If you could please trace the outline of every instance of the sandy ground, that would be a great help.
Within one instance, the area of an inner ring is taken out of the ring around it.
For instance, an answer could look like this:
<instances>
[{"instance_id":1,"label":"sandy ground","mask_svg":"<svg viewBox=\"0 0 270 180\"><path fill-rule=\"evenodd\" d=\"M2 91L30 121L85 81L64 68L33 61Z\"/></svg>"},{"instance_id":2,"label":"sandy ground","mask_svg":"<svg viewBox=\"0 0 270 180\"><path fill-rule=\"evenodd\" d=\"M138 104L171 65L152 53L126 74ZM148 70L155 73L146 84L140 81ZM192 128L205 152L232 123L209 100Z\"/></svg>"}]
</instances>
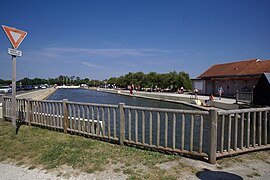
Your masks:
<instances>
[{"instance_id":1,"label":"sandy ground","mask_svg":"<svg viewBox=\"0 0 270 180\"><path fill-rule=\"evenodd\" d=\"M127 179L127 176L121 173L116 173L111 169L106 170L98 173L94 173L90 174L84 173L67 166L63 166L57 169L58 170L51 171L43 170L38 168L34 169L30 169L29 167L25 166L17 166L13 164L4 163L0 163L0 179L7 180L18 180L16 179L25 180L29 180L33 179L38 180L61 180L59 179L80 180L105 179L118 180L122 180Z\"/></svg>"},{"instance_id":2,"label":"sandy ground","mask_svg":"<svg viewBox=\"0 0 270 180\"><path fill-rule=\"evenodd\" d=\"M234 160L232 164L229 158L227 163L222 165L220 164L211 165L209 163L184 157L174 161L164 163L157 165L160 169L167 170L176 166L180 163L192 166L199 171L195 174L184 173L177 179L188 179L195 180L200 179L204 180L225 179L236 180L247 179L251 179L270 180L270 153L268 149L268 151L261 152L268 158L264 159L256 158L248 156L240 156L244 158L239 162ZM113 170L118 165L108 165L107 169L103 171L90 174L84 173L70 167L66 166L62 166L54 170L46 170L39 168L32 169L31 166L18 166L9 162L0 162L0 179L9 180L15 180L19 179L21 180L38 179L48 179L52 180L57 179L71 179L69 180L77 179L81 180L92 179L101 179L123 180L128 178L128 175L123 174L123 172L114 172Z\"/></svg>"}]
</instances>

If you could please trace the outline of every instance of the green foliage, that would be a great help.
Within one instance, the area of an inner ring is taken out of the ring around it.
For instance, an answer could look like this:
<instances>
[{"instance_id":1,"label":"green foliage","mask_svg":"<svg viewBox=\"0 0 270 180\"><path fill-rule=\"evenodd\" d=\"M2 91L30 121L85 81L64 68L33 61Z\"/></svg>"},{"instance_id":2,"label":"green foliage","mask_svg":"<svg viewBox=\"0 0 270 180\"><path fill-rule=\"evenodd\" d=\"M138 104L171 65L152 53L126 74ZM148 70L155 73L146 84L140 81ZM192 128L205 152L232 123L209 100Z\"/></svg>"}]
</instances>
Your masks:
<instances>
[{"instance_id":1,"label":"green foliage","mask_svg":"<svg viewBox=\"0 0 270 180\"><path fill-rule=\"evenodd\" d=\"M124 88L128 88L126 87L133 84L137 87L144 88L150 88L169 89L172 91L177 91L181 86L188 90L192 90L192 84L188 73L183 72L179 72L173 71L174 72L159 74L155 72L149 72L147 75L142 72L129 72L128 74L118 77L112 77L107 80L97 80L86 78L82 79L77 76L70 76L70 77L62 75L56 78L52 78L44 79L38 78L30 79L26 77L18 81L17 80L17 85L35 85L46 84L55 85L53 84L62 85L75 85L77 86L81 84L86 84L92 87L97 87L104 84L116 85L117 87ZM12 84L10 80L0 80L0 85L7 85Z\"/></svg>"},{"instance_id":2,"label":"green foliage","mask_svg":"<svg viewBox=\"0 0 270 180\"><path fill-rule=\"evenodd\" d=\"M17 85L36 85L45 84L56 85L54 84L61 85L75 85L77 86L81 84L86 84L89 86L100 86L102 83L102 81L96 80L91 80L88 78L81 79L80 77L70 76L71 77L61 75L60 76L56 78L52 78L44 79L38 78L30 79L26 77L22 79L17 81ZM5 81L0 79L0 84L7 84L7 85L11 84L11 81Z\"/></svg>"},{"instance_id":3,"label":"green foliage","mask_svg":"<svg viewBox=\"0 0 270 180\"><path fill-rule=\"evenodd\" d=\"M133 84L137 87L139 86L142 88L153 88L157 87L163 89L167 89L167 88L173 91L175 91L181 87L183 87L188 90L192 89L192 84L188 73L182 72L176 73L178 72L174 71L173 72L161 74L157 74L156 72L150 72L147 74L142 73L144 72L138 72L134 73L130 72L127 74L123 76L117 77L119 78L113 77L108 80L108 84L114 84L118 87L125 88L129 85Z\"/></svg>"},{"instance_id":4,"label":"green foliage","mask_svg":"<svg viewBox=\"0 0 270 180\"><path fill-rule=\"evenodd\" d=\"M6 80L0 79L0 85L9 85L13 82L10 80Z\"/></svg>"}]
</instances>

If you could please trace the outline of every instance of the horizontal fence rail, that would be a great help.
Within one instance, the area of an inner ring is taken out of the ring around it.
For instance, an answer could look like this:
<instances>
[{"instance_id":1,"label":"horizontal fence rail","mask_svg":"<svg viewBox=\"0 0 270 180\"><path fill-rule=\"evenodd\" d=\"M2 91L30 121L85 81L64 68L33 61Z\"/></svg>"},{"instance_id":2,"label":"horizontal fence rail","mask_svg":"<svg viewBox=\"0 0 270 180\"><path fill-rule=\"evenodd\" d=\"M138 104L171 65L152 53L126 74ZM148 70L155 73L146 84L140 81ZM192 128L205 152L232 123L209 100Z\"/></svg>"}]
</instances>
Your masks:
<instances>
[{"instance_id":1,"label":"horizontal fence rail","mask_svg":"<svg viewBox=\"0 0 270 180\"><path fill-rule=\"evenodd\" d=\"M254 108L250 109L233 110L225 111L218 111L218 120L217 129L219 129L217 137L218 137L217 152L217 157L220 157L254 150L270 148L270 126L269 122L270 116L270 108Z\"/></svg>"},{"instance_id":2,"label":"horizontal fence rail","mask_svg":"<svg viewBox=\"0 0 270 180\"><path fill-rule=\"evenodd\" d=\"M270 125L269 121L270 117L270 108L259 108L219 111L212 109L208 111L170 109L129 106L122 103L118 105L72 102L65 100L61 101L47 100L39 101L27 99L17 99L17 120L32 125L36 125L50 128L68 133L73 133L86 135L90 137L107 140L124 145L131 145L168 152L182 154L187 154L200 157L207 158L210 163L216 163L216 158L227 156L234 154L270 148ZM3 115L5 119L11 119L12 113L12 105L10 97L3 97Z\"/></svg>"}]
</instances>

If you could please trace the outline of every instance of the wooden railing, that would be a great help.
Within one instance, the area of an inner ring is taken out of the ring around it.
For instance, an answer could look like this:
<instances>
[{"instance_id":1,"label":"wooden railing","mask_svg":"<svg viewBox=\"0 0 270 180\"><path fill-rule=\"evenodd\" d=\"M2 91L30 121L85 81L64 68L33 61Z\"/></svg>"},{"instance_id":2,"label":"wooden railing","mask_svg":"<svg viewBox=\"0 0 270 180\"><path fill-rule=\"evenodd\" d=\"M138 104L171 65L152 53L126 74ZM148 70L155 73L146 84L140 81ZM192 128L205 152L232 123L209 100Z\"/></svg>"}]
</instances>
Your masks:
<instances>
[{"instance_id":1,"label":"wooden railing","mask_svg":"<svg viewBox=\"0 0 270 180\"><path fill-rule=\"evenodd\" d=\"M73 133L82 134L100 139L107 140L124 145L131 145L168 152L192 155L207 158L210 163L216 163L216 158L261 149L270 148L270 131L269 114L270 108L247 109L224 111L219 111L212 109L208 111L186 110L168 109L128 106L122 103L118 105L100 104L63 101L37 101L33 100L17 99L17 116L18 120L22 120L30 125L34 124L60 130L66 133ZM3 107L3 114L6 119L11 119L11 98L4 96Z\"/></svg>"},{"instance_id":2,"label":"wooden railing","mask_svg":"<svg viewBox=\"0 0 270 180\"><path fill-rule=\"evenodd\" d=\"M247 103L250 104L253 102L253 92L245 92L237 91L236 96L236 103L241 102Z\"/></svg>"},{"instance_id":3,"label":"wooden railing","mask_svg":"<svg viewBox=\"0 0 270 180\"><path fill-rule=\"evenodd\" d=\"M70 102L66 100L60 101L55 101L47 100L39 101L33 100L17 99L17 119L23 119L25 123L27 123L30 125L36 125L49 127L55 129L63 130L65 133L69 132L83 134L91 136L96 137L118 141L119 134L118 130L119 122L119 110L118 105L110 105L98 104L84 103ZM4 100L4 104L3 113L4 117L10 119L12 111L11 98L5 96ZM24 103L24 107L20 105Z\"/></svg>"},{"instance_id":4,"label":"wooden railing","mask_svg":"<svg viewBox=\"0 0 270 180\"><path fill-rule=\"evenodd\" d=\"M183 110L171 109L149 108L145 107L125 106L123 105L125 116L123 124L125 124L125 136L123 135L124 142L128 144L134 144L157 149L174 152L194 155L198 156L207 157L208 142L207 141L208 137L208 133L207 131L209 122L205 118L209 113L206 111L201 111Z\"/></svg>"},{"instance_id":5,"label":"wooden railing","mask_svg":"<svg viewBox=\"0 0 270 180\"><path fill-rule=\"evenodd\" d=\"M217 129L219 130L217 134L217 157L220 157L254 150L270 148L270 125L269 121L270 117L270 107L266 108L258 108L235 110L223 111L219 111L218 114Z\"/></svg>"}]
</instances>

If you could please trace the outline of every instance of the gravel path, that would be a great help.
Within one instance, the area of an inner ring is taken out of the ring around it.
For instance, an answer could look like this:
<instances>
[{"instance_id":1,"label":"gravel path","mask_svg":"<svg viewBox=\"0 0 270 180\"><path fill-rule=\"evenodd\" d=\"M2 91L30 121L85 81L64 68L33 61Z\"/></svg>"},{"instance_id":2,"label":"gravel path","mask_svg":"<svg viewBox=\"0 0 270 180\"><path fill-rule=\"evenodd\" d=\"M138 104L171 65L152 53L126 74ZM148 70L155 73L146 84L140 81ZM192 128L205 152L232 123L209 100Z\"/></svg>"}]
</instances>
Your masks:
<instances>
[{"instance_id":1,"label":"gravel path","mask_svg":"<svg viewBox=\"0 0 270 180\"><path fill-rule=\"evenodd\" d=\"M10 164L1 162L0 165L0 180L19 180L17 179L24 180L29 180L33 179L38 180L58 180L62 179L77 180L84 180L101 179L122 180L127 179L127 176L121 173L116 173L111 169L110 169L97 173L90 174L84 173L67 166L63 166L57 169L57 171L48 171L37 168L33 169L29 169L29 167L25 166L17 166L13 164Z\"/></svg>"},{"instance_id":2,"label":"gravel path","mask_svg":"<svg viewBox=\"0 0 270 180\"><path fill-rule=\"evenodd\" d=\"M23 180L36 179L57 179L57 175L55 174L50 173L46 173L46 171L42 170L32 169L34 170L29 170L25 167L18 167L14 165L2 163L0 165L0 179L11 180L19 179Z\"/></svg>"}]
</instances>

